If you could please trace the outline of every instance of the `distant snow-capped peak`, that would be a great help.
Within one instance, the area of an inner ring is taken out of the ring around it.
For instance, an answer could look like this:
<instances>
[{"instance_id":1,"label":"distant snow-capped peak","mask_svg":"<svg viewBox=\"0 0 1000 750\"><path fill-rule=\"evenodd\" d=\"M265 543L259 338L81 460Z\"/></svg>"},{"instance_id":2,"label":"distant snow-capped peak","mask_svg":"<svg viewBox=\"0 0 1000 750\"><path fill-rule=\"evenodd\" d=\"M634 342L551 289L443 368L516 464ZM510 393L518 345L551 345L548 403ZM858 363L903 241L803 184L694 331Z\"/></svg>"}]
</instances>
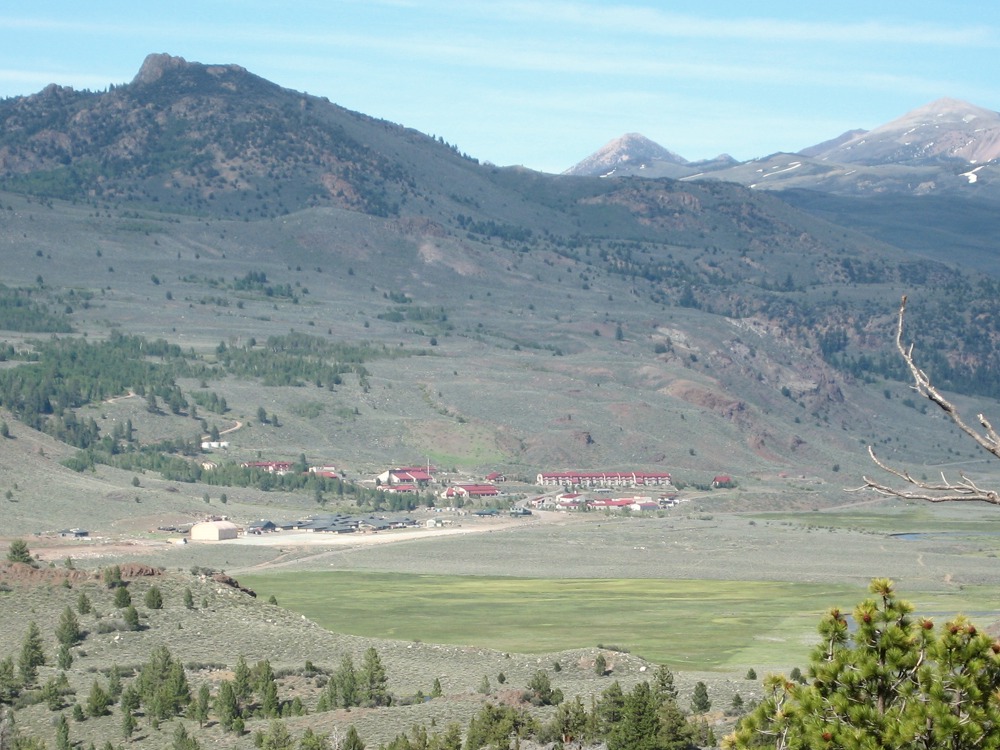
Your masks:
<instances>
[{"instance_id":1,"label":"distant snow-capped peak","mask_svg":"<svg viewBox=\"0 0 1000 750\"><path fill-rule=\"evenodd\" d=\"M680 166L688 164L687 160L680 156L638 133L628 133L609 142L596 152L562 173L568 175L607 175L624 166L633 171L657 164L665 163Z\"/></svg>"}]
</instances>

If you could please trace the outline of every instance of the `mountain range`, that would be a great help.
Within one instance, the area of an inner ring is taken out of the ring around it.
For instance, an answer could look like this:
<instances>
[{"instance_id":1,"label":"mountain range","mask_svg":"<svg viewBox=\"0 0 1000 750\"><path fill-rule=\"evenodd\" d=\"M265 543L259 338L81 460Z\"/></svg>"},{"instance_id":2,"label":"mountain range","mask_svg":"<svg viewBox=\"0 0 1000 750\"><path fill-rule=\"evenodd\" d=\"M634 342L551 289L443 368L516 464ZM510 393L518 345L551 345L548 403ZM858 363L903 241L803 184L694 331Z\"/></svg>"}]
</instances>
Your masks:
<instances>
[{"instance_id":1,"label":"mountain range","mask_svg":"<svg viewBox=\"0 0 1000 750\"><path fill-rule=\"evenodd\" d=\"M891 194L910 195L943 194L994 200L1000 199L1000 183L997 179L1000 154L1000 114L959 100L943 98L913 110L892 121L871 130L854 129L834 138L792 153L781 152L742 163L725 156L709 161L690 162L634 132L612 141L587 158L565 171L567 175L669 177L685 179L720 179L768 190L806 189L848 196Z\"/></svg>"},{"instance_id":2,"label":"mountain range","mask_svg":"<svg viewBox=\"0 0 1000 750\"><path fill-rule=\"evenodd\" d=\"M593 160L590 168L611 178L547 174L480 163L442 140L275 85L235 65L208 65L151 54L132 82L98 93L58 87L0 102L0 227L5 262L0 270L10 354L34 332L72 331L98 341L118 331L167 340L206 358L205 381L247 419L258 407L282 413L280 438L258 428L234 435L234 451L248 457L267 451L295 458L306 452L369 466L430 460L472 470L488 467L526 476L552 468L663 468L704 483L718 472L769 478L790 470L834 481L840 468L867 462L858 445L879 440L900 423L910 450L930 461L948 441L911 401L891 346L899 297L911 295L911 334L939 384L986 399L1000 396L1000 265L990 244L998 220L990 190L993 162L972 166L962 158L990 152L950 137L951 151L883 145L910 129L925 142L934 110L867 134L839 138L813 153L740 164L727 157L693 165L635 135ZM307 350L358 343L371 359L339 385L319 378L277 385L264 374L207 375L229 349L285 351L288 332L309 337ZM828 159L847 153L858 173L896 173L879 191L801 189L806 164L843 174L827 186L858 180ZM188 434L190 423L161 414L137 428L148 442ZM989 112L939 117L937 121L991 133ZM49 328L30 328L14 313L28 302L54 319ZM924 169L942 189L890 190ZM657 170L689 170L682 178L655 176ZM948 169L955 187L942 187Z\"/></svg>"}]
</instances>

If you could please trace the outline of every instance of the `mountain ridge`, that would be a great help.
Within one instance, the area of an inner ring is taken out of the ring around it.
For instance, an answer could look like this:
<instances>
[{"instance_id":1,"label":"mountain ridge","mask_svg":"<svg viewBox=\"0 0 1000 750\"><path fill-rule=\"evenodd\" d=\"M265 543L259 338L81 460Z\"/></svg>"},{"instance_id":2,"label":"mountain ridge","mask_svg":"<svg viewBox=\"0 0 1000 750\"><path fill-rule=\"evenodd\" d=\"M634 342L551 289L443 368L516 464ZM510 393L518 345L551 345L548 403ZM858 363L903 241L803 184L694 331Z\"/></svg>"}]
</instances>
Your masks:
<instances>
[{"instance_id":1,"label":"mountain ridge","mask_svg":"<svg viewBox=\"0 0 1000 750\"><path fill-rule=\"evenodd\" d=\"M992 279L972 275L956 261L906 250L796 207L772 194L723 180L566 176L480 164L438 139L277 86L234 66L208 66L155 55L136 82L99 94L58 90L0 103L3 201L18 219L7 224L14 242L2 282L44 298L82 332L100 336L109 325L208 348L311 329L322 339L373 340L390 349L417 340L433 355L409 358L403 377L382 373L386 388L373 394L355 385L353 404L337 403L335 414L375 416L350 430L333 423L367 461L388 445L400 461L433 452L469 464L489 453L508 466L675 464L740 450L746 472L796 461L832 465L827 446L813 428L788 428L789 420L830 420L871 437L871 422L850 412L871 381L900 375L885 355L894 307L901 293L919 290L927 299L913 314L921 344L947 340L948 349L931 349L941 384L984 394L995 393L1000 322ZM678 437L655 415L696 413L710 440L678 450ZM87 308L65 289L101 295ZM23 218L44 208L48 230ZM66 257L71 268L47 263L49 257ZM291 399L280 410L310 410ZM145 306L156 316L135 322Z\"/></svg>"},{"instance_id":2,"label":"mountain ridge","mask_svg":"<svg viewBox=\"0 0 1000 750\"><path fill-rule=\"evenodd\" d=\"M642 169L643 155L661 147L643 136L644 144L630 151L631 140L616 139L565 172L569 174L597 174L611 163L608 153L613 153L615 172L603 176L667 176L682 179L721 179L767 190L810 189L841 195L872 195L890 193L918 195L939 192L947 194L985 196L1000 201L1000 166L1000 113L952 98L941 98L912 110L891 121L870 130L858 129L794 152L781 152L743 162L730 161L685 162L673 164L670 172Z\"/></svg>"}]
</instances>

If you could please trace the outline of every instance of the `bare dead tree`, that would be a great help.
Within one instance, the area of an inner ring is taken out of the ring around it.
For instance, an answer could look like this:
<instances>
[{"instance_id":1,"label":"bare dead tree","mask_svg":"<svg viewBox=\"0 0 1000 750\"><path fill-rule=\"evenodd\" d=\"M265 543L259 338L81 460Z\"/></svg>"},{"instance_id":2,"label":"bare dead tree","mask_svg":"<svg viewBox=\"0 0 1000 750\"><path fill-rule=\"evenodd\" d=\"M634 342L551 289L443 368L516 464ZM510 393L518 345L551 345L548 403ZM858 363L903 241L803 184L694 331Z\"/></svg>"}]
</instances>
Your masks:
<instances>
[{"instance_id":1,"label":"bare dead tree","mask_svg":"<svg viewBox=\"0 0 1000 750\"><path fill-rule=\"evenodd\" d=\"M981 487L972 479L962 473L958 480L948 479L942 471L940 482L931 482L915 478L908 472L889 465L876 456L873 446L868 446L868 452L872 461L882 470L902 481L907 487L898 488L867 476L863 477L864 485L857 490L870 489L887 496L933 502L973 501L1000 504L1000 494L995 490ZM903 345L903 326L907 298L904 294L899 308L896 337L896 347L909 369L914 381L912 388L922 397L926 398L939 407L960 430L974 440L981 449L1000 459L1000 436L983 414L977 414L978 428L969 425L954 405L934 386L929 377L915 362L913 356L913 344Z\"/></svg>"}]
</instances>

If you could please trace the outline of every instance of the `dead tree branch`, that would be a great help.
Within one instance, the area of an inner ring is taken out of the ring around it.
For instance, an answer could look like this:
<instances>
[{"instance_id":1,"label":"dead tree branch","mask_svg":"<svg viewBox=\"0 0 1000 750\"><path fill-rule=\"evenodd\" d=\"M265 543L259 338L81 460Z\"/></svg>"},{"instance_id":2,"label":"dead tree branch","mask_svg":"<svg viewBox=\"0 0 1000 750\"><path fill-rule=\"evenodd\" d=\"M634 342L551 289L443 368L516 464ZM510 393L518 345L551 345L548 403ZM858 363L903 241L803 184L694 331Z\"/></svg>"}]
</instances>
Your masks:
<instances>
[{"instance_id":1,"label":"dead tree branch","mask_svg":"<svg viewBox=\"0 0 1000 750\"><path fill-rule=\"evenodd\" d=\"M868 446L868 452L876 466L905 483L910 487L901 489L867 476L863 477L864 485L860 489L870 489L887 496L935 502L971 501L1000 504L1000 493L979 486L971 479L962 473L959 480L949 480L942 471L940 483L915 478L906 471L892 467L877 457L872 446ZM1000 458L1000 436L983 414L977 414L977 420L983 431L974 428L967 423L954 405L939 392L928 376L915 362L913 356L913 344L903 345L903 327L907 297L903 295L898 313L896 347L910 371L914 381L912 388L921 396L936 404L961 431L971 438L987 453Z\"/></svg>"}]
</instances>

